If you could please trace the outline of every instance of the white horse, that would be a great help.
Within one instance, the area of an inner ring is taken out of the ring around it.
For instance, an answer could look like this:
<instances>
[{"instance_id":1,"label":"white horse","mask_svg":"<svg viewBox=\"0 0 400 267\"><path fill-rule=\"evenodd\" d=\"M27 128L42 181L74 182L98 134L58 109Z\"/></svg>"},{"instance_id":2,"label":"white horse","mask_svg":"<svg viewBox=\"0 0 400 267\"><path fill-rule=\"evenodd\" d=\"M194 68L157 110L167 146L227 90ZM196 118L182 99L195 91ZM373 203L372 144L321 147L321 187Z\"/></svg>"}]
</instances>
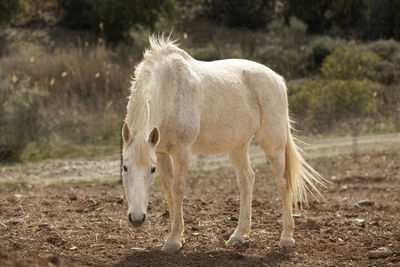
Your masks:
<instances>
[{"instance_id":1,"label":"white horse","mask_svg":"<svg viewBox=\"0 0 400 267\"><path fill-rule=\"evenodd\" d=\"M229 152L229 158L235 170L240 194L240 214L237 228L226 243L228 245L240 244L250 234L251 218L251 207L254 178L248 155L248 145L254 135L268 158L282 198L283 212L283 231L278 245L291 248L295 242L293 238L294 224L292 216L292 206L306 199L306 190L310 188L316 189L315 184L323 184L323 178L305 162L293 140L288 112L288 103L285 83L283 78L265 66L251 61L236 59L221 60L210 62L197 61L167 38L161 37L150 37L150 49L145 51L143 61L136 67L124 125L122 129L123 143L123 183L128 203L127 217L132 226L141 226L146 218L149 189L155 178L156 167L161 177L170 212L171 229L162 249L167 252L177 252L181 248L184 226L182 207L186 176L191 154L213 154Z\"/></svg>"}]
</instances>

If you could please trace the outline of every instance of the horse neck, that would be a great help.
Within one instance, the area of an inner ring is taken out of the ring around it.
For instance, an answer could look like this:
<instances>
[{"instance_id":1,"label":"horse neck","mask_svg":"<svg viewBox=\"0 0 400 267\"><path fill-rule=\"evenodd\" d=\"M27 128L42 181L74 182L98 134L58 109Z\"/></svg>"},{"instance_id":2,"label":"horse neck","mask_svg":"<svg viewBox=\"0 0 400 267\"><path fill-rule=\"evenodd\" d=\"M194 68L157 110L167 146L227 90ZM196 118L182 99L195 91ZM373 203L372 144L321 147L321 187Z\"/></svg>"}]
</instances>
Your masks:
<instances>
[{"instance_id":1,"label":"horse neck","mask_svg":"<svg viewBox=\"0 0 400 267\"><path fill-rule=\"evenodd\" d=\"M141 93L132 94L128 106L128 111L127 122L130 127L136 134L141 135L147 135L154 126L158 126L156 125L157 117L156 119L157 114L155 106L154 101L155 100L150 92L143 92L145 93L139 92Z\"/></svg>"}]
</instances>

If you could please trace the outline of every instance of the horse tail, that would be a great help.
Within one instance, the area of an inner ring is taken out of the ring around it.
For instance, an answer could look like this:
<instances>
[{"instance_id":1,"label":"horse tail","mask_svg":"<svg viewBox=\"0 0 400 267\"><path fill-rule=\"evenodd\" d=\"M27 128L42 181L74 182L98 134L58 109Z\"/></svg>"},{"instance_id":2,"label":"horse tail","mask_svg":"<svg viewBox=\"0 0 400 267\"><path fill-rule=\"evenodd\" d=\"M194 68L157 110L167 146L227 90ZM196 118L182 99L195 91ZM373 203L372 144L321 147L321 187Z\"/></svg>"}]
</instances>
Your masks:
<instances>
[{"instance_id":1,"label":"horse tail","mask_svg":"<svg viewBox=\"0 0 400 267\"><path fill-rule=\"evenodd\" d=\"M318 193L321 197L321 194L316 185L321 185L325 187L327 180L324 178L308 164L306 162L302 154L304 152L296 145L295 140L291 133L291 122L288 114L287 113L286 133L287 139L285 151L285 173L289 194L294 205L297 210L298 206L299 202L302 209L302 203L307 203L307 190L315 197L313 191Z\"/></svg>"}]
</instances>

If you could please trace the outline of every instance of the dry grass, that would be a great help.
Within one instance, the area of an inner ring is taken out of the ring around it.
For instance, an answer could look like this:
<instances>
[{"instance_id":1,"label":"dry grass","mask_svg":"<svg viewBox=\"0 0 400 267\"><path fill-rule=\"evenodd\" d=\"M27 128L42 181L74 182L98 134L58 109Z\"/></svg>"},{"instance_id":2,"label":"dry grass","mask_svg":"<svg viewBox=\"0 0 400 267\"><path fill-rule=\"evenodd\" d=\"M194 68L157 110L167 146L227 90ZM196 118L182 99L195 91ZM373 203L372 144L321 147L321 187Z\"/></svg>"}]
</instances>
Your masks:
<instances>
[{"instance_id":1,"label":"dry grass","mask_svg":"<svg viewBox=\"0 0 400 267\"><path fill-rule=\"evenodd\" d=\"M20 160L38 159L62 155L61 150L75 152L70 147L88 145L88 149L94 144L107 146L112 145L116 148L109 151L113 152L118 151L120 126L126 107L131 69L122 64L113 61L114 56L112 51L99 44L91 46L90 45L74 46L70 48L58 48L53 51L49 48L29 43L22 43L13 46L12 50L0 59L0 79L8 82L10 87L16 87L24 82L24 88L29 91L35 88L42 94L39 113L41 119L35 123L35 129L46 134L25 140L25 150L21 150L17 154L21 153ZM18 129L19 132L30 132L32 121L22 122L23 127ZM26 112L17 104L9 103L16 109ZM5 101L18 91L11 90L10 96L3 99ZM9 133L12 137L15 134Z\"/></svg>"},{"instance_id":2,"label":"dry grass","mask_svg":"<svg viewBox=\"0 0 400 267\"><path fill-rule=\"evenodd\" d=\"M120 65L113 63L111 59L111 52L101 45L89 46L80 46L68 49L57 49L51 52L42 47L37 46L30 44L26 44L18 47L6 57L0 59L0 64L3 73L10 76L16 77L17 81L23 77L28 77L31 84L37 86L49 94L44 104L50 108L56 107L59 111L60 106L64 109L76 109L78 105L83 105L86 110L93 111L105 106L113 106L114 110L121 111L123 110L129 84L129 77L131 70Z\"/></svg>"}]
</instances>

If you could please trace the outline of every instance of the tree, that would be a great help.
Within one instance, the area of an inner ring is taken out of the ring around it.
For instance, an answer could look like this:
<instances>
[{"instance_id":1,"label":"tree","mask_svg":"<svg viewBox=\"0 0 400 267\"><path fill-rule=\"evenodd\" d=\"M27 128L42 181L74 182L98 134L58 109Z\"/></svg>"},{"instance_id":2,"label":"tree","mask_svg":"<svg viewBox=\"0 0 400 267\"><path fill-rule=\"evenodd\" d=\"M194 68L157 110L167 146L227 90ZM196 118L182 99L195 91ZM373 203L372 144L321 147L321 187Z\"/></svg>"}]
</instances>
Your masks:
<instances>
[{"instance_id":1,"label":"tree","mask_svg":"<svg viewBox=\"0 0 400 267\"><path fill-rule=\"evenodd\" d=\"M210 1L205 1L205 12L208 17L218 23L222 23L232 27L244 27L254 29L265 27L268 22L271 21L275 11L275 0L249 0L245 1L241 0L212 0Z\"/></svg>"},{"instance_id":2,"label":"tree","mask_svg":"<svg viewBox=\"0 0 400 267\"><path fill-rule=\"evenodd\" d=\"M366 26L365 33L364 37L368 39L378 39L382 38L387 39L393 38L399 40L400 40L400 19L399 15L400 9L400 1L392 0L381 0L377 1L371 0L367 0L366 21Z\"/></svg>"},{"instance_id":3,"label":"tree","mask_svg":"<svg viewBox=\"0 0 400 267\"><path fill-rule=\"evenodd\" d=\"M341 0L286 0L285 7L285 15L286 19L294 16L305 22L307 24L309 33L323 33L330 30L332 26L336 26L343 30L351 29L360 23L363 19L365 7L365 0L347 0L345 1Z\"/></svg>"},{"instance_id":4,"label":"tree","mask_svg":"<svg viewBox=\"0 0 400 267\"><path fill-rule=\"evenodd\" d=\"M19 0L0 0L0 25L6 24L10 23L13 16L17 11L19 7Z\"/></svg>"},{"instance_id":5,"label":"tree","mask_svg":"<svg viewBox=\"0 0 400 267\"><path fill-rule=\"evenodd\" d=\"M175 0L148 0L144 1L138 0L58 0L60 6L64 11L63 24L71 28L85 30L98 35L103 34L108 41L113 42L117 42L125 38L128 31L131 27L138 24L153 27L159 16L163 15L172 18L176 15L177 11Z\"/></svg>"}]
</instances>

